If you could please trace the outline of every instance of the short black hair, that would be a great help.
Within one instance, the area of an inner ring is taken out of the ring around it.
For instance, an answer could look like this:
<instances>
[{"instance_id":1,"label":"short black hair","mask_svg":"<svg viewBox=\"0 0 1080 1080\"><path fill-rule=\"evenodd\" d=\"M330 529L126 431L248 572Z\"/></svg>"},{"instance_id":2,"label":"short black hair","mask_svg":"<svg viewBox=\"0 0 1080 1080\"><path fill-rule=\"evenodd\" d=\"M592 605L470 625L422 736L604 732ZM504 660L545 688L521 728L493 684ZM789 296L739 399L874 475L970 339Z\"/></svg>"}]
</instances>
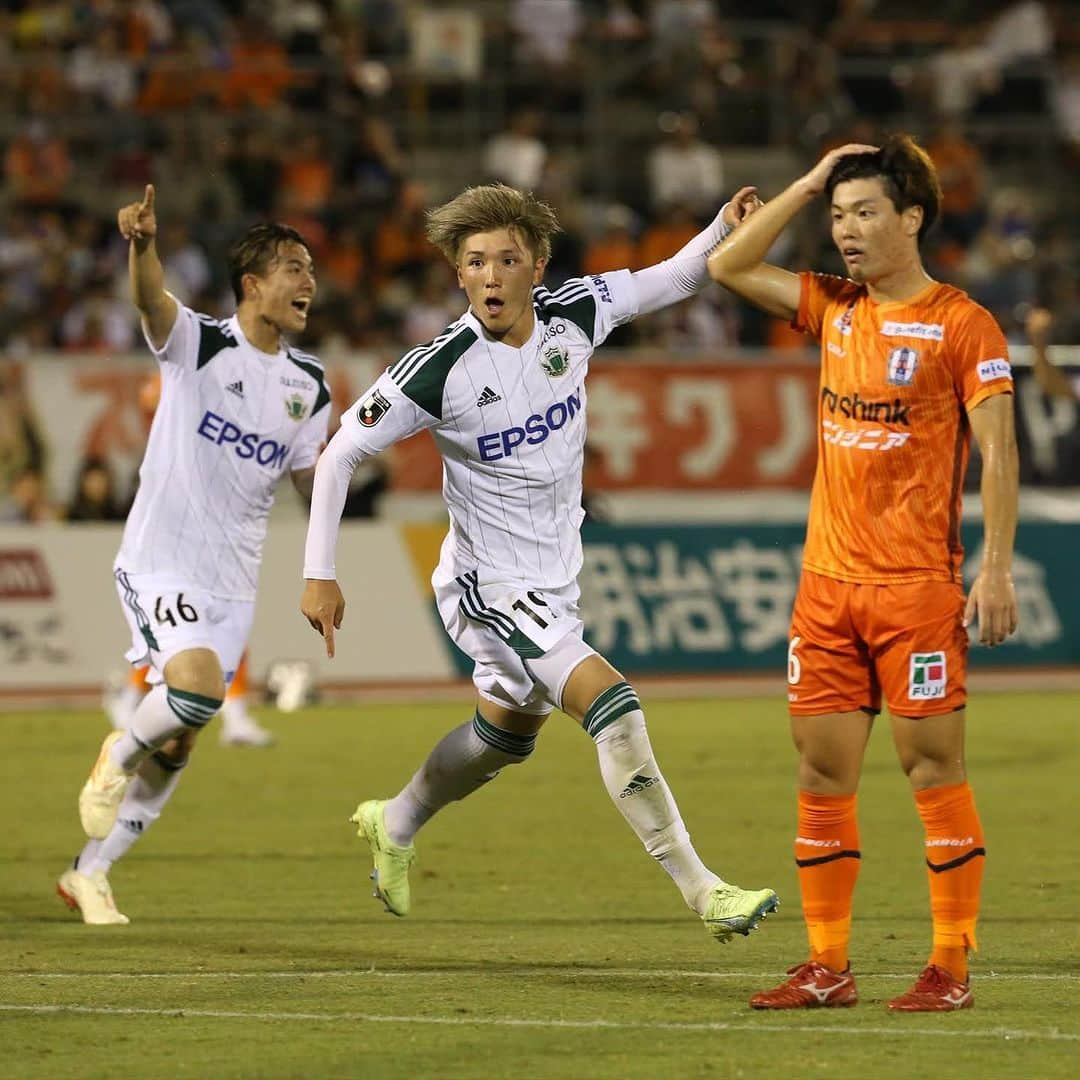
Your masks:
<instances>
[{"instance_id":1,"label":"short black hair","mask_svg":"<svg viewBox=\"0 0 1080 1080\"><path fill-rule=\"evenodd\" d=\"M909 134L896 134L886 137L877 151L846 155L836 162L826 182L825 194L830 206L835 187L842 182L865 178L877 178L881 180L886 194L900 213L915 205L923 208L923 217L918 236L920 242L939 216L942 194L935 166L927 153Z\"/></svg>"},{"instance_id":2,"label":"short black hair","mask_svg":"<svg viewBox=\"0 0 1080 1080\"><path fill-rule=\"evenodd\" d=\"M310 247L306 240L295 228L279 223L261 223L252 227L230 248L228 257L230 282L238 304L243 298L242 277L249 272L264 277L283 243L297 243L310 252Z\"/></svg>"}]
</instances>

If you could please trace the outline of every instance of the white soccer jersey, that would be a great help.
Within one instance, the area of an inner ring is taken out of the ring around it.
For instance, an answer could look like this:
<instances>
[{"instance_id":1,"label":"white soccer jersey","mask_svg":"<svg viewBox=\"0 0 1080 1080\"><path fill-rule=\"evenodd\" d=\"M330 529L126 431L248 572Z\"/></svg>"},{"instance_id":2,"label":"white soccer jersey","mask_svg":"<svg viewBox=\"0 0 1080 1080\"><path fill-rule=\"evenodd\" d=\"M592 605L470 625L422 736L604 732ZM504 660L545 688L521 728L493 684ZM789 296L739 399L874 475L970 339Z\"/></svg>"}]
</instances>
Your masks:
<instances>
[{"instance_id":1,"label":"white soccer jersey","mask_svg":"<svg viewBox=\"0 0 1080 1080\"><path fill-rule=\"evenodd\" d=\"M115 566L132 574L154 573L166 580L197 585L220 597L248 600L254 599L264 536L275 487L285 472L314 465L328 430L329 394L322 365L313 357L287 346L270 356L249 344L235 316L221 322L179 305L176 322L163 348L152 348L161 370L161 394L139 475L139 489L127 521Z\"/></svg>"},{"instance_id":2,"label":"white soccer jersey","mask_svg":"<svg viewBox=\"0 0 1080 1080\"><path fill-rule=\"evenodd\" d=\"M571 280L553 293L540 286L533 293L536 324L529 340L518 349L491 339L470 310L431 343L412 350L384 372L367 394L342 417L342 429L365 454L373 454L424 428L431 428L443 461L443 494L450 513L450 527L438 571L444 579L476 571L480 583L554 589L575 580L583 562L580 537L583 449L586 437L586 377L591 353L616 327L637 315L637 289L628 270Z\"/></svg>"}]
</instances>

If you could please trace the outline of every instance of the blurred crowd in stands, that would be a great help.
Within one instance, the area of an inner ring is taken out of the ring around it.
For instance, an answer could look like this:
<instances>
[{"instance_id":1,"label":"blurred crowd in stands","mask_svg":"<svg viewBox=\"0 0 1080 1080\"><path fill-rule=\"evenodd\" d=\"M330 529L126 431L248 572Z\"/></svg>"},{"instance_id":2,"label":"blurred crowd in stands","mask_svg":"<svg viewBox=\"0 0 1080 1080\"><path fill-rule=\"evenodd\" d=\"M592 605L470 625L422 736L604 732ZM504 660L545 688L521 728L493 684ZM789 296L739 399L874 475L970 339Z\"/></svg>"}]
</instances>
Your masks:
<instances>
[{"instance_id":1,"label":"blurred crowd in stands","mask_svg":"<svg viewBox=\"0 0 1080 1080\"><path fill-rule=\"evenodd\" d=\"M288 221L308 238L317 264L320 292L302 345L329 359L362 348L394 353L435 335L464 308L452 271L423 238L424 210L469 184L497 178L536 191L557 207L565 227L550 268L550 280L657 261L678 249L741 183L758 182L766 199L831 146L899 128L917 132L940 167L946 210L927 252L932 273L967 288L1019 340L1032 305L1052 311L1055 340L1080 342L1080 193L1080 25L1072 3L1043 0L759 0L749 8L713 0L296 0L14 0L0 10L0 358L25 359L47 350L112 354L142 348L126 282L126 247L115 229L115 209L155 183L167 285L183 301L212 315L232 312L224 257L231 240L255 220ZM806 342L715 288L691 302L621 330L612 344L719 354L734 347L804 347ZM772 255L787 266L839 270L824 212L806 212ZM16 378L5 375L0 409L13 409ZM13 455L0 446L0 465L12 487ZM103 482L90 463L84 486L99 492ZM5 418L4 445L18 437Z\"/></svg>"}]
</instances>

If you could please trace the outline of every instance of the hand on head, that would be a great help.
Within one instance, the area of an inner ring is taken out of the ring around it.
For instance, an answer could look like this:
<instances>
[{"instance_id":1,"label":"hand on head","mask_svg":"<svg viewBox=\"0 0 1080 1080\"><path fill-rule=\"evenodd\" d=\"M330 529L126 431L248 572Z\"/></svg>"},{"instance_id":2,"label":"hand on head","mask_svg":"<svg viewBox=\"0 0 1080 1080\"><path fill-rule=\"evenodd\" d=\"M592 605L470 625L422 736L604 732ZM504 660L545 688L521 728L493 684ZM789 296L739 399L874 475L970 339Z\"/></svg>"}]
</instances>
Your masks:
<instances>
[{"instance_id":1,"label":"hand on head","mask_svg":"<svg viewBox=\"0 0 1080 1080\"><path fill-rule=\"evenodd\" d=\"M876 153L880 148L871 144L850 143L829 151L821 159L802 179L802 183L810 195L816 196L823 193L829 177L837 163L842 158L853 155Z\"/></svg>"}]
</instances>

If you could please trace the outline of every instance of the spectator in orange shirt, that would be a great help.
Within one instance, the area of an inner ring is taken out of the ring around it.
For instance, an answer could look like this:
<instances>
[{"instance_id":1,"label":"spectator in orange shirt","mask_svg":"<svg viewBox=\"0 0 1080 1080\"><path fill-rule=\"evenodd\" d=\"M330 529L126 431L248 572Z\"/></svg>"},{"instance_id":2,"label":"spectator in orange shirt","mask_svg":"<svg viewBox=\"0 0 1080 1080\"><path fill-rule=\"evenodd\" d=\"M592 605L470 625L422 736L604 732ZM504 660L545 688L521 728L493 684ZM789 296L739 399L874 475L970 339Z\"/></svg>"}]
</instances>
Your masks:
<instances>
[{"instance_id":1,"label":"spectator in orange shirt","mask_svg":"<svg viewBox=\"0 0 1080 1080\"><path fill-rule=\"evenodd\" d=\"M284 157L282 163L281 182L290 191L290 204L294 209L304 213L319 213L326 208L332 192L334 176L332 164L324 138L318 132L308 131L299 136L293 147Z\"/></svg>"},{"instance_id":2,"label":"spectator in orange shirt","mask_svg":"<svg viewBox=\"0 0 1080 1080\"><path fill-rule=\"evenodd\" d=\"M210 47L204 35L196 29L187 29L178 35L165 51L154 57L150 64L145 82L138 96L137 107L143 113L167 112L192 109L196 103L212 99L218 92L221 75L216 69Z\"/></svg>"},{"instance_id":3,"label":"spectator in orange shirt","mask_svg":"<svg viewBox=\"0 0 1080 1080\"><path fill-rule=\"evenodd\" d=\"M278 104L293 80L287 54L281 44L272 38L265 23L260 19L249 17L241 20L235 31L235 38L229 50L229 68L222 82L220 98L225 108L238 109L244 108L265 109Z\"/></svg>"},{"instance_id":4,"label":"spectator in orange shirt","mask_svg":"<svg viewBox=\"0 0 1080 1080\"><path fill-rule=\"evenodd\" d=\"M955 117L946 117L926 147L938 173L942 191L941 231L961 244L968 244L974 237L986 218L983 201L984 175L983 157L977 147L966 138L959 122Z\"/></svg>"},{"instance_id":5,"label":"spectator in orange shirt","mask_svg":"<svg viewBox=\"0 0 1080 1080\"><path fill-rule=\"evenodd\" d=\"M373 239L373 257L375 273L381 281L396 276L400 271L418 269L423 263L438 261L438 253L427 242L425 232L425 192L420 184L408 181L400 188L396 202L387 214L379 220Z\"/></svg>"},{"instance_id":6,"label":"spectator in orange shirt","mask_svg":"<svg viewBox=\"0 0 1080 1080\"><path fill-rule=\"evenodd\" d=\"M657 264L677 252L699 232L699 227L690 211L684 204L674 203L664 208L657 220L644 231L640 239L636 266L649 266Z\"/></svg>"},{"instance_id":7,"label":"spectator in orange shirt","mask_svg":"<svg viewBox=\"0 0 1080 1080\"><path fill-rule=\"evenodd\" d=\"M12 140L4 157L4 175L16 202L37 207L54 207L63 202L65 189L72 170L72 164L64 140L50 132L44 121L36 119L29 122L24 130Z\"/></svg>"},{"instance_id":8,"label":"spectator in orange shirt","mask_svg":"<svg viewBox=\"0 0 1080 1080\"><path fill-rule=\"evenodd\" d=\"M584 252L582 270L585 275L595 275L605 273L617 268L642 265L637 257L637 245L633 236L633 213L626 207L613 203L604 210L602 229L587 244Z\"/></svg>"},{"instance_id":9,"label":"spectator in orange shirt","mask_svg":"<svg viewBox=\"0 0 1080 1080\"><path fill-rule=\"evenodd\" d=\"M338 293L347 295L355 291L359 284L365 268L365 260L362 237L357 227L348 221L328 235L326 252L321 261L322 281Z\"/></svg>"}]
</instances>

